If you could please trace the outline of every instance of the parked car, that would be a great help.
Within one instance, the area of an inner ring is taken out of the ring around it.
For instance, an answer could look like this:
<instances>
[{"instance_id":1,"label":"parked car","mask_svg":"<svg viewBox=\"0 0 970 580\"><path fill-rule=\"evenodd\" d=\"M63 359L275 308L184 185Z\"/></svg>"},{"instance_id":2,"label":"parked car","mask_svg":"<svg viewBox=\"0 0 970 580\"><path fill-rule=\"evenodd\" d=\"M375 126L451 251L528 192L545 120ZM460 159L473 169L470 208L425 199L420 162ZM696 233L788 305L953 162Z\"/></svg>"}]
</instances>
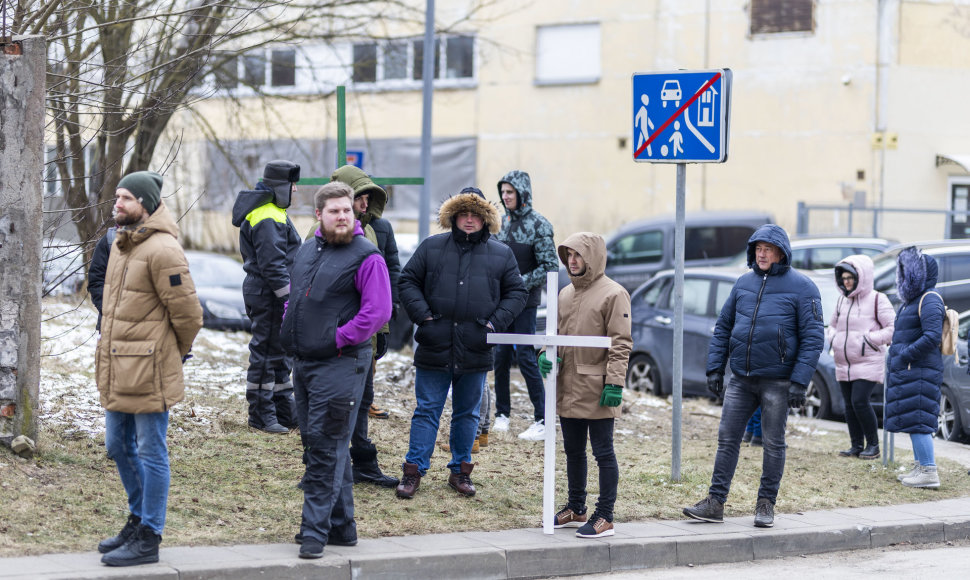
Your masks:
<instances>
[{"instance_id":1,"label":"parked car","mask_svg":"<svg viewBox=\"0 0 970 580\"><path fill-rule=\"evenodd\" d=\"M673 389L672 365L673 353L673 270L661 272L631 295L633 347L627 373L627 386L636 390L648 391L660 396L670 394ZM735 267L691 268L685 270L684 301L683 394L710 397L706 382L706 366L709 343L720 311L738 277L749 270ZM835 374L835 363L826 342L807 392L808 403L802 413L810 417L827 418L844 415L844 404ZM838 299L838 291L833 277L809 272L807 274L819 288L826 325ZM881 409L882 393L878 392L876 403ZM729 366L726 370L726 381L730 375Z\"/></svg>"},{"instance_id":2,"label":"parked car","mask_svg":"<svg viewBox=\"0 0 970 580\"><path fill-rule=\"evenodd\" d=\"M251 331L252 323L246 312L242 290L243 282L246 276L241 263L229 257L213 253L194 251L186 251L190 272L203 309L203 327L217 330L240 330Z\"/></svg>"},{"instance_id":3,"label":"parked car","mask_svg":"<svg viewBox=\"0 0 970 580\"><path fill-rule=\"evenodd\" d=\"M967 340L970 333L970 309L961 313L958 334L957 352L955 356L944 356L944 375L941 393L938 436L946 440L955 441L966 440L970 435L970 375L968 375L968 357Z\"/></svg>"},{"instance_id":4,"label":"parked car","mask_svg":"<svg viewBox=\"0 0 970 580\"><path fill-rule=\"evenodd\" d=\"M925 254L933 256L938 261L939 273L936 289L942 296L946 306L960 312L970 309L970 243L965 240L919 242L912 244L899 244L874 258L874 288L886 294L897 308L900 302L895 285L896 260L900 250L911 245L919 247Z\"/></svg>"},{"instance_id":5,"label":"parked car","mask_svg":"<svg viewBox=\"0 0 970 580\"><path fill-rule=\"evenodd\" d=\"M44 296L53 295L70 295L80 292L86 283L86 272L84 254L80 243L52 238L45 239L42 254L42 292Z\"/></svg>"},{"instance_id":6,"label":"parked car","mask_svg":"<svg viewBox=\"0 0 970 580\"><path fill-rule=\"evenodd\" d=\"M607 257L606 274L631 292L659 271L674 267L674 248L675 218L667 216L638 221L625 225L606 239ZM759 226L773 222L772 215L763 212L745 211L726 212L701 212L687 213L685 221L685 267L718 266L728 264L740 252L745 250L748 239ZM560 268L560 288L568 284L569 280L564 268Z\"/></svg>"},{"instance_id":7,"label":"parked car","mask_svg":"<svg viewBox=\"0 0 970 580\"><path fill-rule=\"evenodd\" d=\"M792 267L805 270L831 269L844 258L851 255L864 254L872 258L882 253L897 244L893 241L882 238L858 237L824 237L804 237L791 240L792 258ZM740 253L731 265L745 266L747 261L746 251Z\"/></svg>"}]
</instances>

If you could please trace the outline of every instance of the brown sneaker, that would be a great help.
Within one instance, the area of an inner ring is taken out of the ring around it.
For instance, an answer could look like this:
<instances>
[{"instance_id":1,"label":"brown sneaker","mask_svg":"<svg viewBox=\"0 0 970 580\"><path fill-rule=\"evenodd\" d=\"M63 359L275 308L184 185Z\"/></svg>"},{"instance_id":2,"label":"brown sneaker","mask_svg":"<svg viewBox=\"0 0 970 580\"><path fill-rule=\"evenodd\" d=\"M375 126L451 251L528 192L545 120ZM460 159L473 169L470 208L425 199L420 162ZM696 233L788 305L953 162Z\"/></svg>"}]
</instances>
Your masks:
<instances>
[{"instance_id":1,"label":"brown sneaker","mask_svg":"<svg viewBox=\"0 0 970 580\"><path fill-rule=\"evenodd\" d=\"M462 461L460 467L460 473L452 473L449 477L448 482L449 486L456 490L460 494L467 497L471 497L476 494L476 490L470 478L470 476L475 464L469 463Z\"/></svg>"},{"instance_id":2,"label":"brown sneaker","mask_svg":"<svg viewBox=\"0 0 970 580\"><path fill-rule=\"evenodd\" d=\"M389 419L389 412L376 406L376 405L372 403L369 408L368 413L369 417L379 419Z\"/></svg>"},{"instance_id":3,"label":"brown sneaker","mask_svg":"<svg viewBox=\"0 0 970 580\"><path fill-rule=\"evenodd\" d=\"M587 538L596 538L610 536L614 536L614 528L613 523L607 521L602 517L594 515L593 519L585 523L576 533L576 537Z\"/></svg>"},{"instance_id":4,"label":"brown sneaker","mask_svg":"<svg viewBox=\"0 0 970 580\"><path fill-rule=\"evenodd\" d=\"M420 485L421 475L420 476L417 464L408 463L404 463L403 468L403 475L400 483L396 488L396 497L404 499L412 499Z\"/></svg>"},{"instance_id":5,"label":"brown sneaker","mask_svg":"<svg viewBox=\"0 0 970 580\"><path fill-rule=\"evenodd\" d=\"M579 514L574 511L570 507L566 506L559 511L555 516L554 521L554 528L558 529L570 527L573 528L580 528L587 520L587 513Z\"/></svg>"}]
</instances>

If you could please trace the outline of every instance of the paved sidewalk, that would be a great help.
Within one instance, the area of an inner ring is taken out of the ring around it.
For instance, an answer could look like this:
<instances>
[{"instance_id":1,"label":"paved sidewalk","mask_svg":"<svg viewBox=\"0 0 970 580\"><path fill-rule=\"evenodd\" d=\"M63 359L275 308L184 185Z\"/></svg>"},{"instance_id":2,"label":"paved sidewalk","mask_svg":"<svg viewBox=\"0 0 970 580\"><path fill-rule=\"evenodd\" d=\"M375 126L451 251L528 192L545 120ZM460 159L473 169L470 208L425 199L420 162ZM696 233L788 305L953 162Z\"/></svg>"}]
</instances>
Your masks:
<instances>
[{"instance_id":1,"label":"paved sidewalk","mask_svg":"<svg viewBox=\"0 0 970 580\"><path fill-rule=\"evenodd\" d=\"M117 569L101 566L98 553L63 554L0 559L0 579L141 578L180 580L350 578L528 578L746 561L827 552L879 547L899 543L936 543L970 538L970 497L899 506L855 508L777 515L774 529L754 529L752 516L727 518L722 525L691 521L654 521L618 524L615 537L600 539L578 539L570 529L557 530L553 536L544 535L540 528L361 540L356 547L327 547L321 560L309 561L297 559L298 545L288 544L217 547L163 547L159 564Z\"/></svg>"}]
</instances>

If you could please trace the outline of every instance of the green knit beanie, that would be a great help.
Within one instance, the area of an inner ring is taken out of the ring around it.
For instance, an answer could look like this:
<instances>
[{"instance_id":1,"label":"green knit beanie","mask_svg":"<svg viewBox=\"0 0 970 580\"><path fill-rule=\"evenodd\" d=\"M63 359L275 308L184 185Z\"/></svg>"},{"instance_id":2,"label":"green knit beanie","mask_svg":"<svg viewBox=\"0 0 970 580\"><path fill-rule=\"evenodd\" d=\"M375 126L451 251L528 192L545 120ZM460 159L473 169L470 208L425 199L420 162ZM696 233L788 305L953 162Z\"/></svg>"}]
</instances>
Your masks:
<instances>
[{"instance_id":1,"label":"green knit beanie","mask_svg":"<svg viewBox=\"0 0 970 580\"><path fill-rule=\"evenodd\" d=\"M129 174L123 177L117 187L129 190L149 214L154 213L160 203L160 197L163 180L162 176L154 172L146 171L137 171Z\"/></svg>"}]
</instances>

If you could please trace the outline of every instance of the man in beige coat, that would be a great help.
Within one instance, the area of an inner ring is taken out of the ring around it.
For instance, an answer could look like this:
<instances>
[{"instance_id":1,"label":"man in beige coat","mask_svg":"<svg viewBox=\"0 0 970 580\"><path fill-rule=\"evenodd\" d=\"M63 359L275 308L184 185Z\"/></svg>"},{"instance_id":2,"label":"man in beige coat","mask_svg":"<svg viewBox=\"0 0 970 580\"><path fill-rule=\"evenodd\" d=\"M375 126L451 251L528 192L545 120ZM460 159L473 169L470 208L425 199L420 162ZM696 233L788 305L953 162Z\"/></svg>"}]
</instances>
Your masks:
<instances>
[{"instance_id":1,"label":"man in beige coat","mask_svg":"<svg viewBox=\"0 0 970 580\"><path fill-rule=\"evenodd\" d=\"M118 228L106 271L103 299L102 333L96 350L96 378L102 406L106 409L105 445L108 456L115 461L128 499L130 516L119 535L101 542L98 547L103 563L114 567L158 562L158 550L165 519L169 481L169 464L166 440L169 409L184 397L182 365L202 324L202 311L182 248L177 241L178 228L170 211L160 199L162 176L149 172L134 172L119 181L114 209Z\"/></svg>"},{"instance_id":2,"label":"man in beige coat","mask_svg":"<svg viewBox=\"0 0 970 580\"><path fill-rule=\"evenodd\" d=\"M557 383L557 407L563 438L568 480L568 503L556 514L554 528L578 527L577 537L594 538L614 535L613 514L618 482L618 466L613 448L614 419L621 415L622 390L625 383L629 355L632 349L630 296L625 289L605 275L606 257L605 240L597 234L582 232L571 236L558 247L558 256L567 269L572 283L560 291L558 307L558 329L560 335L609 336L612 342L610 349L563 347ZM599 495L593 517L586 518L587 437L599 468ZM543 352L539 356L539 370L546 376L552 365Z\"/></svg>"}]
</instances>

